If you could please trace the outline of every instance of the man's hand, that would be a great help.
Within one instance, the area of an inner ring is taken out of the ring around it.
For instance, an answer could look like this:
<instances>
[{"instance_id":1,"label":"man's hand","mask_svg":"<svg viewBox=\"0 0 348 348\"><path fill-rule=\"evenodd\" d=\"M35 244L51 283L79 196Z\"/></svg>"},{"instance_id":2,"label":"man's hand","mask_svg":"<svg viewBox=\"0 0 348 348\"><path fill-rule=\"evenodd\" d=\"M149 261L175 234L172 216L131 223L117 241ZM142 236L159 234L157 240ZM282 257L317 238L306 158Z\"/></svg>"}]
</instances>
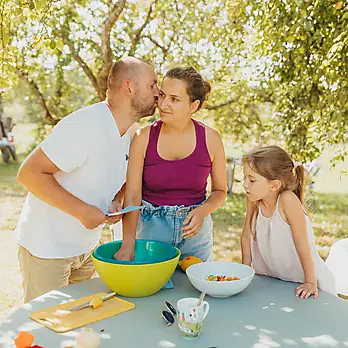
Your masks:
<instances>
[{"instance_id":1,"label":"man's hand","mask_svg":"<svg viewBox=\"0 0 348 348\"><path fill-rule=\"evenodd\" d=\"M116 199L110 204L110 205L108 209L109 213L112 213L117 212L122 210L122 203L120 200ZM111 225L118 223L122 219L124 214L122 214L120 215L107 217L105 221L106 224Z\"/></svg>"},{"instance_id":2,"label":"man's hand","mask_svg":"<svg viewBox=\"0 0 348 348\"><path fill-rule=\"evenodd\" d=\"M121 260L133 260L134 258L134 246L133 244L125 245L123 242L122 245L120 249L114 254L114 259Z\"/></svg>"},{"instance_id":3,"label":"man's hand","mask_svg":"<svg viewBox=\"0 0 348 348\"><path fill-rule=\"evenodd\" d=\"M97 207L92 205L88 205L84 210L80 218L79 216L78 218L83 225L88 229L92 229L96 228L104 222L106 218L105 214L98 208Z\"/></svg>"}]
</instances>

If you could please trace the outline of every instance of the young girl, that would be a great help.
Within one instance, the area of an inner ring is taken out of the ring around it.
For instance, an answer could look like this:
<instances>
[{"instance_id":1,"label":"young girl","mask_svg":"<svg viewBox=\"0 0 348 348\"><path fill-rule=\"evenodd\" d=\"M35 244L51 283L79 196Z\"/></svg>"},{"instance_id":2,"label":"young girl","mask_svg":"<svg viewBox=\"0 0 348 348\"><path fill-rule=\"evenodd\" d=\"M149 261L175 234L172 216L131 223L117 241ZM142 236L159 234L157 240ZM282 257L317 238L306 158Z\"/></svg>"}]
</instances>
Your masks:
<instances>
[{"instance_id":1,"label":"young girl","mask_svg":"<svg viewBox=\"0 0 348 348\"><path fill-rule=\"evenodd\" d=\"M296 287L295 295L305 300L312 295L316 299L318 296L318 288L325 291L336 295L335 282L333 276L319 255L315 245L315 240L310 219L304 210L303 204L305 180L305 169L301 166L295 166L288 154L278 146L268 146L252 151L244 157L244 187L247 199L247 206L246 219L241 239L242 255L242 262L254 268L256 273L303 284Z\"/></svg>"}]
</instances>

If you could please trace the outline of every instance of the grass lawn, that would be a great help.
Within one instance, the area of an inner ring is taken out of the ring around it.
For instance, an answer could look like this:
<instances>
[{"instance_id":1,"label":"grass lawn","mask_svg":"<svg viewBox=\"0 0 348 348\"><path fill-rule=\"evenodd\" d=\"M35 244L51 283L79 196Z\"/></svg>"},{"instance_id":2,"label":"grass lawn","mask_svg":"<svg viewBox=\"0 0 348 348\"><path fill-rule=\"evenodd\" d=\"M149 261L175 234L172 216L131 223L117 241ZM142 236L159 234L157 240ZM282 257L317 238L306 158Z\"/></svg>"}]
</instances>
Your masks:
<instances>
[{"instance_id":1,"label":"grass lawn","mask_svg":"<svg viewBox=\"0 0 348 348\"><path fill-rule=\"evenodd\" d=\"M13 238L13 232L26 195L25 189L15 181L18 165L5 165L0 162L0 246L1 250L0 257L1 276L0 299L0 322L8 316L10 312L21 304L21 280L17 262L16 247ZM310 213L312 218L316 240L321 256L326 259L330 247L335 241L344 238L348 238L348 185L342 185L338 180L339 174L333 172L332 179L326 179L337 188L328 194L325 188L325 179L321 177L321 183L317 185L316 189L321 191L315 193L315 202L311 207ZM219 260L229 260L240 261L240 254L239 237L243 226L245 205L241 184L237 183L234 188L235 194L227 199L223 207L213 214L214 226L214 259ZM109 230L105 229L102 236L104 241L110 240L111 236ZM30 143L26 137L26 143L19 147L21 153ZM24 133L32 130L26 125L27 129L18 131L17 142L20 138L20 131ZM19 158L24 158L23 153ZM327 175L323 169L323 174Z\"/></svg>"}]
</instances>

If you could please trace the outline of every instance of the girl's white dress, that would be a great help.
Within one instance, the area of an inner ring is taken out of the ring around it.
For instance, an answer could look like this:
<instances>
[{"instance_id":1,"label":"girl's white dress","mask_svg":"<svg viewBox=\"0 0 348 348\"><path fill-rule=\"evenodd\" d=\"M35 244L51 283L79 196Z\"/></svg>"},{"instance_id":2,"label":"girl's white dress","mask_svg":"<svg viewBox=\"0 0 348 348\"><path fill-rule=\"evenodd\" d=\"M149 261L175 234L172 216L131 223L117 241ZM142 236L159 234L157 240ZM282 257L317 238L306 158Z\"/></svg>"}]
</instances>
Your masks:
<instances>
[{"instance_id":1,"label":"girl's white dress","mask_svg":"<svg viewBox=\"0 0 348 348\"><path fill-rule=\"evenodd\" d=\"M280 194L277 200L275 211L272 216L268 218L262 215L260 205L258 216L256 222L256 241L252 235L251 238L252 265L257 274L265 275L293 282L304 283L304 274L299 256L296 250L290 226L284 221L279 212L278 206ZM306 225L307 229L308 241L312 253L318 285L321 290L337 295L334 277L320 256L316 247L314 235L311 222L308 216L305 214Z\"/></svg>"}]
</instances>

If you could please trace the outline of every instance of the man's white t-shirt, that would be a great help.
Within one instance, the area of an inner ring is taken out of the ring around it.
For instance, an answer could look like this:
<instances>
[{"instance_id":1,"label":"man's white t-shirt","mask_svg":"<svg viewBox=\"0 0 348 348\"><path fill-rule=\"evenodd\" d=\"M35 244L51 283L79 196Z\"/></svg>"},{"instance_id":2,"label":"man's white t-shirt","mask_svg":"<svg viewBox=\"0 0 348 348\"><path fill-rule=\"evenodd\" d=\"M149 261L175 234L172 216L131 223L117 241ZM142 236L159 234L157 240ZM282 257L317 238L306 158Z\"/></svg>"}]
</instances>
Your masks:
<instances>
[{"instance_id":1,"label":"man's white t-shirt","mask_svg":"<svg viewBox=\"0 0 348 348\"><path fill-rule=\"evenodd\" d=\"M41 149L52 162L61 170L55 174L55 179L66 190L86 203L93 205L106 212L115 195L125 183L130 141L131 137L128 132L121 137L114 118L105 102L101 102L96 104L83 108L63 118L56 126L51 133L40 145ZM100 238L100 233L102 225L95 229L89 230L82 225L78 219L44 202L29 192L27 197L16 228L15 237L17 243L25 248L36 257L45 258L66 258L80 255L90 251L96 246Z\"/></svg>"}]
</instances>

